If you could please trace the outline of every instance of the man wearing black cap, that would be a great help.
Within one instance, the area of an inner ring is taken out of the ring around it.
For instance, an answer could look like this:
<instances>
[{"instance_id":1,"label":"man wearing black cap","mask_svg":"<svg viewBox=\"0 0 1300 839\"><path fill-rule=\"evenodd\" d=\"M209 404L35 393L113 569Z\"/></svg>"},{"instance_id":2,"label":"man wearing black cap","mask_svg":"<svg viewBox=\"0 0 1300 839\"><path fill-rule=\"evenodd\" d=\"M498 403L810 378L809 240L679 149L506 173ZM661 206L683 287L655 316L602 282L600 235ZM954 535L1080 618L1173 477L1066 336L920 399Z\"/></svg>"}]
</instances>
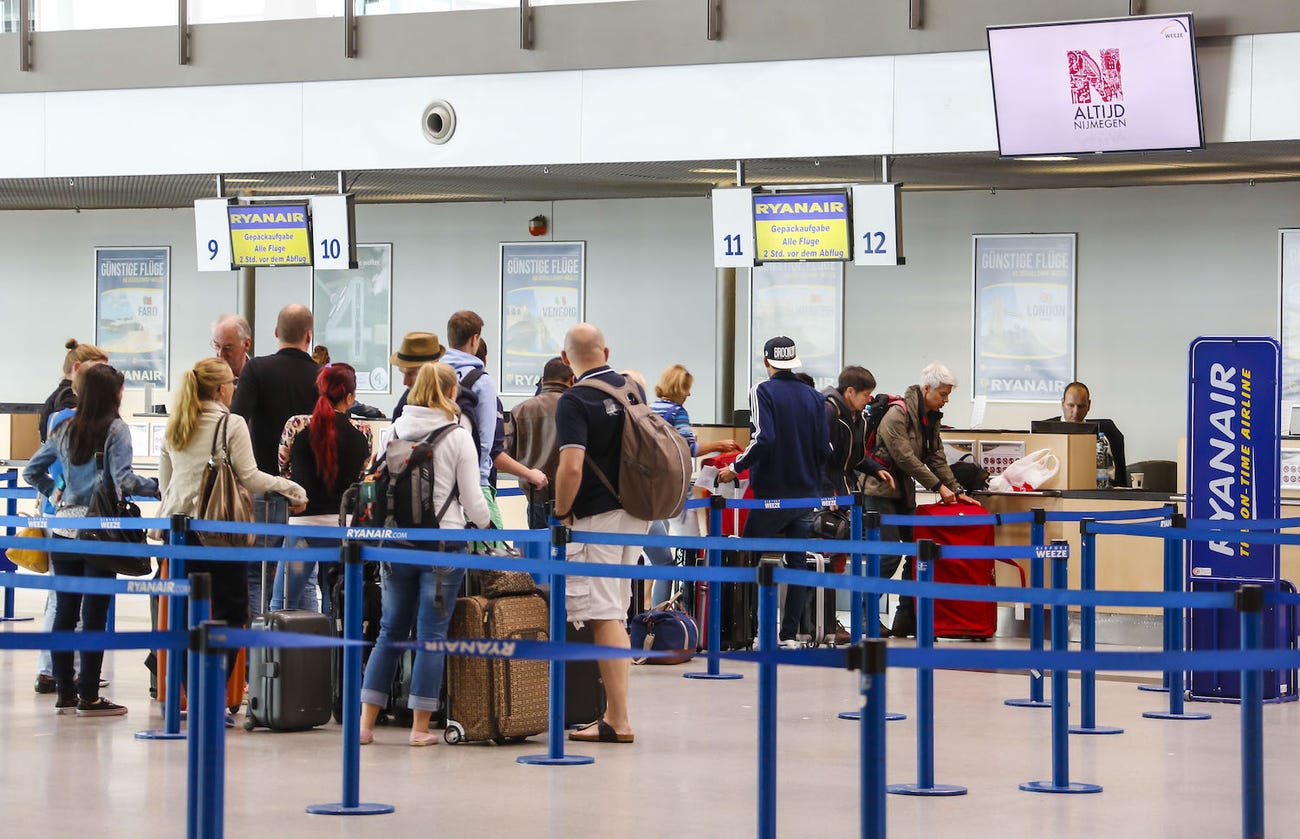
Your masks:
<instances>
[{"instance_id":1,"label":"man wearing black cap","mask_svg":"<svg viewBox=\"0 0 1300 839\"><path fill-rule=\"evenodd\" d=\"M390 358L390 363L402 371L404 384L406 388L393 410L391 419L395 420L401 415L406 404L410 389L421 366L425 363L441 360L445 350L436 334L428 332L409 332L404 336L399 348Z\"/></svg>"},{"instance_id":2,"label":"man wearing black cap","mask_svg":"<svg viewBox=\"0 0 1300 839\"><path fill-rule=\"evenodd\" d=\"M769 378L755 385L750 394L751 442L731 467L719 473L719 482L734 480L735 473L748 469L755 498L770 499L819 497L824 468L832 450L821 395L798 379L792 371L800 365L794 340L781 335L765 342L764 363ZM811 538L813 509L751 510L741 535L746 538L784 537L798 539ZM797 634L809 593L806 587L789 586L779 634L783 646L798 647ZM800 569L808 567L804 550L785 553L785 566Z\"/></svg>"}]
</instances>

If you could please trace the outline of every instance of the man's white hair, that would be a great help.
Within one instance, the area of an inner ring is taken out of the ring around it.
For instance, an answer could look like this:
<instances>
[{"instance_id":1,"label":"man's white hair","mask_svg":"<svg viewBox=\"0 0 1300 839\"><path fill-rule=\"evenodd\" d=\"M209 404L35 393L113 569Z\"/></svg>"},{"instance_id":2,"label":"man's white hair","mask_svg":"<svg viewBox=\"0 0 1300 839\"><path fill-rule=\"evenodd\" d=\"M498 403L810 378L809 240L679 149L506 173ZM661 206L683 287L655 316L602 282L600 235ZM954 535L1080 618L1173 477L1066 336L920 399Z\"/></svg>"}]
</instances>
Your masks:
<instances>
[{"instance_id":1,"label":"man's white hair","mask_svg":"<svg viewBox=\"0 0 1300 839\"><path fill-rule=\"evenodd\" d=\"M922 388L928 388L932 390L944 385L957 386L957 379L949 368L942 364L936 362L928 365L921 371L919 382Z\"/></svg>"},{"instance_id":2,"label":"man's white hair","mask_svg":"<svg viewBox=\"0 0 1300 839\"><path fill-rule=\"evenodd\" d=\"M212 326L212 331L215 332L219 329L229 325L234 325L240 340L252 339L252 332L249 322L243 317L236 314L224 314L215 321Z\"/></svg>"}]
</instances>

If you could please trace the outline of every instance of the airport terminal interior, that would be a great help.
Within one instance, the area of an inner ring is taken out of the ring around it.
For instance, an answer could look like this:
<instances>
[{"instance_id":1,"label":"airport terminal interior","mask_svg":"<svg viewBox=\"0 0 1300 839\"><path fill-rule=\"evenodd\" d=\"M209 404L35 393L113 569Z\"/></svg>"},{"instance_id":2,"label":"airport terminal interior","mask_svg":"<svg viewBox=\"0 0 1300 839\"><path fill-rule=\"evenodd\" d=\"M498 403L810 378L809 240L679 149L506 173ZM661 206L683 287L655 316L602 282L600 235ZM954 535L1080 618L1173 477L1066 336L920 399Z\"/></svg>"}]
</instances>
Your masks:
<instances>
[{"instance_id":1,"label":"airport terminal interior","mask_svg":"<svg viewBox=\"0 0 1300 839\"><path fill-rule=\"evenodd\" d=\"M1218 509L1208 471L1234 469L1225 517L1289 518L1300 498L1300 52L1300 11L1287 4L1146 0L244 0L0 0L0 486L9 491L38 445L36 411L58 381L67 338L103 346L128 379L122 406L140 473L153 477L180 377L213 351L212 323L226 312L248 319L254 356L276 352L276 314L292 303L313 309L315 342L358 369L358 397L386 422L404 388L391 358L408 332L445 332L454 311L478 311L505 412L529 398L566 328L582 319L603 329L615 370L639 370L652 386L671 363L695 375L687 408L701 441L751 438L747 414L768 337L791 334L818 389L833 386L843 365L869 367L880 393L901 394L935 361L956 376L941 432L950 462L968 454L992 473L1038 450L1056 464L1029 492L975 493L989 512L1014 515L994 535L996 546L1028 546L1031 528L1013 514L1047 510L1046 538L1070 545L1069 586L1081 587L1079 519L1165 507L1196 520ZM381 726L361 753L361 800L393 804L390 815L338 818L304 811L340 798L343 729L333 722L307 732L227 731L223 821L227 834L623 837L759 835L758 667L724 659L736 681L684 680L702 656L682 665L631 668L632 744L570 744L591 766L524 766L516 757L547 750L545 734L521 744L408 747L404 728ZM1298 821L1296 671L1265 692L1263 784L1244 783L1240 695L1193 690L1185 708L1209 719L1144 719L1170 704L1159 671L1099 671L1096 720L1124 733L1069 736L1069 780L1102 785L1096 795L1033 795L1019 784L1053 778L1051 710L1004 704L1030 691L1025 669L936 670L933 781L968 787L960 797L886 796L890 836L1230 836L1243 832L1245 802L1262 800L1270 837ZM104 694L130 713L100 720L53 714L53 696L34 692L37 652L0 647L0 807L8 835L179 836L186 830L186 743L135 739L163 721L139 650L107 652ZM859 725L837 714L862 707L858 673L831 667L780 667L774 836L862 836ZM1162 576L1162 539L1114 534L1096 537L1097 590L1147 592L1254 581L1281 592L1300 575L1297 545L1255 549L1248 569L1191 546L1172 583ZM890 667L887 696L886 781L918 780L918 671ZM1160 652L1168 624L1159 607L1098 607L1098 650ZM1238 352L1240 344L1202 337L1250 338L1267 358L1221 416L1227 360L1214 373L1221 399L1205 395L1195 353ZM990 640L939 639L940 650L1027 650L1033 644L1025 607L1005 600ZM17 586L0 627L0 638L40 630L46 592ZM1061 416L1068 382L1088 384L1091 422L1031 426ZM1211 460L1203 431L1248 435L1255 429L1254 454ZM1101 417L1120 430L1128 484L1102 467ZM149 598L117 596L117 630L149 631ZM1298 606L1269 613L1272 645L1295 648ZM997 565L998 586L1022 586L1023 559ZM502 498L507 527L525 526L519 498ZM1080 712L1080 673L1070 673L1071 721ZM1084 616L1070 608L1070 641L1078 650ZM833 617L850 626L848 598L839 598ZM33 513L33 501L18 498L7 515Z\"/></svg>"}]
</instances>

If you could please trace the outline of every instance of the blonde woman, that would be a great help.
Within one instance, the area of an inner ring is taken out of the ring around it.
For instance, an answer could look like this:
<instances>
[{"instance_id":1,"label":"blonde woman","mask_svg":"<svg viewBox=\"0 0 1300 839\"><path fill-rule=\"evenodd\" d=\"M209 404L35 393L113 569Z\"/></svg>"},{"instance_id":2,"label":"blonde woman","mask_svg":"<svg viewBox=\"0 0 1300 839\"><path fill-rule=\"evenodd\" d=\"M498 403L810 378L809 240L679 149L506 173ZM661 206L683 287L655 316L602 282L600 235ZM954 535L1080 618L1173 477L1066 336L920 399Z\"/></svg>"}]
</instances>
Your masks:
<instances>
[{"instance_id":1,"label":"blonde woman","mask_svg":"<svg viewBox=\"0 0 1300 839\"><path fill-rule=\"evenodd\" d=\"M459 382L453 368L443 363L425 363L418 371L405 408L382 439L385 450L395 440L418 442L434 436L432 459L433 485L429 508L442 514L438 523L424 525L462 530L466 518L482 529L490 525L490 511L480 488L479 459L468 421L460 415L455 402ZM413 626L420 642L445 640L465 569L387 563L382 566L382 618L380 635L365 670L362 691L360 743L370 744L379 711L387 704L400 652L387 644L410 639ZM438 710L445 656L416 650L408 702L414 716L409 742L413 747L436 744L438 736L427 729L433 712ZM464 543L450 543L444 550L463 552Z\"/></svg>"},{"instance_id":2,"label":"blonde woman","mask_svg":"<svg viewBox=\"0 0 1300 839\"><path fill-rule=\"evenodd\" d=\"M254 458L247 424L241 416L230 413L229 406L235 387L235 378L227 362L219 358L204 358L183 375L166 430L159 466L159 477L163 499L160 515L166 517L176 514L196 516L201 481L220 423L225 429L225 445L238 480L251 493L278 493L289 499L291 510L300 511L305 508L307 497L302 487L291 481L259 471ZM248 584L245 564L235 562L190 560L186 566L188 572L208 572L212 582L213 618L238 627L248 622ZM187 534L188 544L198 545L196 534ZM218 456L222 453L223 444L219 439L216 444ZM228 662L232 664L236 650L232 650Z\"/></svg>"}]
</instances>

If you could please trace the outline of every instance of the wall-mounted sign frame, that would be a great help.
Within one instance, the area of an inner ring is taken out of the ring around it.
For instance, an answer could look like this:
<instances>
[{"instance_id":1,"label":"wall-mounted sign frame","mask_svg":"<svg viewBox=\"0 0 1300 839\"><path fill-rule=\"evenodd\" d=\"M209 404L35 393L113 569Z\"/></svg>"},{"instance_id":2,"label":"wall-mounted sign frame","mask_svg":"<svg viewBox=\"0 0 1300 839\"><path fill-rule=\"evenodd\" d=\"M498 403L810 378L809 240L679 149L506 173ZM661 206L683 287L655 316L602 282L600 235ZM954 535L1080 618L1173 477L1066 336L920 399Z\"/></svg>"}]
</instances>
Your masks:
<instances>
[{"instance_id":1,"label":"wall-mounted sign frame","mask_svg":"<svg viewBox=\"0 0 1300 839\"><path fill-rule=\"evenodd\" d=\"M390 355L391 350L393 245L389 243L356 245L358 267L354 269L332 270L314 269L313 274L313 311L315 315L315 342L327 346L332 361L349 363L357 372L357 393L391 393Z\"/></svg>"},{"instance_id":2,"label":"wall-mounted sign frame","mask_svg":"<svg viewBox=\"0 0 1300 839\"><path fill-rule=\"evenodd\" d=\"M163 390L169 389L169 322L170 246L139 246L135 247L98 247L94 248L96 317L95 344L107 353L113 366L123 373L128 387L143 387L147 384Z\"/></svg>"},{"instance_id":3,"label":"wall-mounted sign frame","mask_svg":"<svg viewBox=\"0 0 1300 839\"><path fill-rule=\"evenodd\" d=\"M798 371L812 375L819 389L837 384L843 356L844 262L781 263L756 266L752 272L750 323L750 387L767 377L762 358L763 346L768 339L780 335L792 338L802 364Z\"/></svg>"}]
</instances>

